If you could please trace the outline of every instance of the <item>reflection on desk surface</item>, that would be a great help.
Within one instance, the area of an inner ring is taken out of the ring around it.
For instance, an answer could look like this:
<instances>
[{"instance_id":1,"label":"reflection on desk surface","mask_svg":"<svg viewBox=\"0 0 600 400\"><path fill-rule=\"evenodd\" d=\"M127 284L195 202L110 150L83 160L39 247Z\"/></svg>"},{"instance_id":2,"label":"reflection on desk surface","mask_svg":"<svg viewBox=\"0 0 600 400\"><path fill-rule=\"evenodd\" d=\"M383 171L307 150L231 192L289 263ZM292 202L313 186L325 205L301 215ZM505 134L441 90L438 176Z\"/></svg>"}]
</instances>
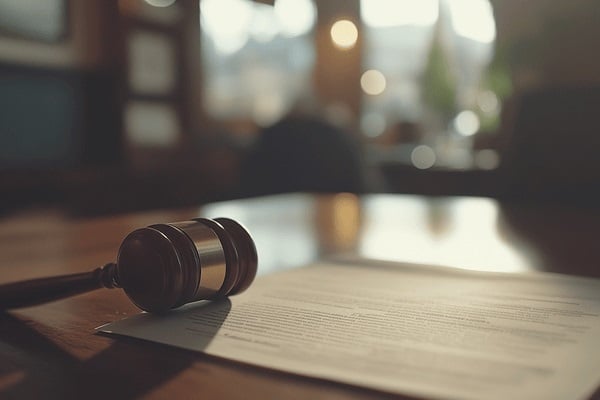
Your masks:
<instances>
[{"instance_id":1,"label":"reflection on desk surface","mask_svg":"<svg viewBox=\"0 0 600 400\"><path fill-rule=\"evenodd\" d=\"M301 265L320 257L342 253L371 258L450 266L471 269L513 272L543 270L594 276L599 276L594 240L600 232L600 214L594 210L551 206L541 207L503 204L488 198L445 197L441 198L384 194L360 196L345 194L330 195L290 194L216 203L194 208L125 214L93 219L69 219L58 213L42 212L9 216L0 221L0 236L2 281L10 281L12 274L28 277L85 270L91 266L113 260L122 239L132 230L155 223L183 220L199 216L214 217L225 216L238 220L250 230L258 248L261 272Z\"/></svg>"},{"instance_id":2,"label":"reflection on desk surface","mask_svg":"<svg viewBox=\"0 0 600 400\"><path fill-rule=\"evenodd\" d=\"M30 278L87 271L114 259L123 238L134 229L156 223L180 221L200 216L212 217L225 216L238 220L248 228L256 242L259 255L259 270L263 273L298 266L320 257L343 254L498 271L543 270L600 277L596 238L600 236L600 214L592 209L521 206L480 198L438 198L396 195L371 195L358 197L350 194L324 195L292 194L225 202L190 208L125 214L89 219L71 219L57 212L38 211L7 216L0 220L0 283ZM211 359L168 348L150 346L124 339L117 340L92 334L95 327L140 312L122 292L99 290L37 307L22 309L0 317L0 398L65 398L65 393L88 398L91 391L99 395L133 397L144 395L154 398L185 398L201 389L208 398L327 398L374 399L385 397L382 393L320 381L314 381Z\"/></svg>"}]
</instances>

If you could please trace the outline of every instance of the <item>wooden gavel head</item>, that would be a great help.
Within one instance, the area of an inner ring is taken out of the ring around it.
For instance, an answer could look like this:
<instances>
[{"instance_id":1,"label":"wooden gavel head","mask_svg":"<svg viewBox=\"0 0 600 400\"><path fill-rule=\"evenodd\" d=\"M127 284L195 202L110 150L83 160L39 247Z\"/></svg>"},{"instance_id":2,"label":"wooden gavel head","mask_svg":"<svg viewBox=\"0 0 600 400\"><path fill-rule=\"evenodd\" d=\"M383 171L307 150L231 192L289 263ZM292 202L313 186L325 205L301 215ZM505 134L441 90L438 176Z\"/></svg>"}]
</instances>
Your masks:
<instances>
[{"instance_id":1,"label":"wooden gavel head","mask_svg":"<svg viewBox=\"0 0 600 400\"><path fill-rule=\"evenodd\" d=\"M257 251L250 234L239 223L227 218L208 219L199 218L188 221L154 225L133 231L122 241L116 263L109 263L90 272L11 283L0 286L0 310L5 310L35 305L83 293L103 287L108 288L121 287L133 302L140 308L149 312L160 313L194 301L214 299L239 293L247 289L254 279L257 271Z\"/></svg>"},{"instance_id":2,"label":"wooden gavel head","mask_svg":"<svg viewBox=\"0 0 600 400\"><path fill-rule=\"evenodd\" d=\"M236 222L227 218L208 219L198 218L188 221L153 225L133 231L123 240L118 253L115 281L139 308L152 312L163 312L194 301L218 298L239 293L247 289L254 279L257 271L257 252L253 241L246 229Z\"/></svg>"}]
</instances>

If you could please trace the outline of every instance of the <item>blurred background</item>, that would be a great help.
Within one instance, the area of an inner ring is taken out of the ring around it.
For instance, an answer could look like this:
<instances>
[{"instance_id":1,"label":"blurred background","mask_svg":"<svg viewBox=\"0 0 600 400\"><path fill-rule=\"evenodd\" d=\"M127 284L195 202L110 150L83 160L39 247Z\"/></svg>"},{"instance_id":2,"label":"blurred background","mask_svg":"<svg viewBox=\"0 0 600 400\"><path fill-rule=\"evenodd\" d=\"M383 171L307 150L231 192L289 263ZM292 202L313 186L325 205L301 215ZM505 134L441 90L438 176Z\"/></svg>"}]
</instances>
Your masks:
<instances>
[{"instance_id":1,"label":"blurred background","mask_svg":"<svg viewBox=\"0 0 600 400\"><path fill-rule=\"evenodd\" d=\"M485 196L515 201L596 203L600 196L600 2L594 0L277 0L0 0L0 214L31 207L59 207L74 215L97 215L142 209L175 207L280 192L375 192Z\"/></svg>"}]
</instances>

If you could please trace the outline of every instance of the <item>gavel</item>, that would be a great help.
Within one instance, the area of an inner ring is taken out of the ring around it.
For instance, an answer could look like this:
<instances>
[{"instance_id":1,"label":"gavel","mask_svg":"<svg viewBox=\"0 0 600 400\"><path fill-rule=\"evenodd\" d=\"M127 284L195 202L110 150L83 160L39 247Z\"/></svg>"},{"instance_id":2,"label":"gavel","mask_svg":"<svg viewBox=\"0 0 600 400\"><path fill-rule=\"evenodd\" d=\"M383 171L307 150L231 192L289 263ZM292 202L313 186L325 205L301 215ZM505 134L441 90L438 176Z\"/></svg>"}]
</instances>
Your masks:
<instances>
[{"instance_id":1,"label":"gavel","mask_svg":"<svg viewBox=\"0 0 600 400\"><path fill-rule=\"evenodd\" d=\"M256 276L258 259L255 245L248 231L240 224L229 218L198 218L187 221L153 225L133 231L125 237L119 248L116 263L111 262L90 272L44 278L0 285L0 310L5 310L36 305L102 288L122 288L133 303L141 309L153 313L162 313L191 302L216 299L242 292L248 288Z\"/></svg>"}]
</instances>

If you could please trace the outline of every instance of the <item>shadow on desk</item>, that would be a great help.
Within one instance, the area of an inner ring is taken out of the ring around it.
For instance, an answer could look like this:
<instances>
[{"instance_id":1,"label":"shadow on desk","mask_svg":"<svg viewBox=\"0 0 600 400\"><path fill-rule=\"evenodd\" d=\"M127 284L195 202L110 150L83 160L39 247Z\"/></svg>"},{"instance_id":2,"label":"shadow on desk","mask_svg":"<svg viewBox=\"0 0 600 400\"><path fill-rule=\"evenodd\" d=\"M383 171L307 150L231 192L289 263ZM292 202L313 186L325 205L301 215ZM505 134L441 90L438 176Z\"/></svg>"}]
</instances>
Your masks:
<instances>
[{"instance_id":1,"label":"shadow on desk","mask_svg":"<svg viewBox=\"0 0 600 400\"><path fill-rule=\"evenodd\" d=\"M28 353L32 365L36 365L35 370L28 365L17 365L15 360L15 371L22 370L26 373L22 380L3 391L3 398L112 398L116 392L124 398L134 398L142 395L172 378L190 366L194 361L193 354L182 352L176 357L172 357L172 350L162 346L154 346L151 352L138 351L132 358L131 349L133 340L124 338L114 343L110 347L88 360L80 361L60 349L57 345L22 321L8 314L1 314L0 318L1 330L0 337L3 356L9 360L15 351ZM39 368L40 360L44 361L46 368ZM14 371L1 371L9 374Z\"/></svg>"},{"instance_id":2,"label":"shadow on desk","mask_svg":"<svg viewBox=\"0 0 600 400\"><path fill-rule=\"evenodd\" d=\"M63 350L59 346L26 322L8 313L0 313L0 354L10 368L0 371L0 383L2 398L95 398L99 399L116 398L137 398L164 384L190 367L200 357L198 354L155 344L144 344L152 347L151 351L139 348L144 345L137 340L124 337L120 337L107 348L88 359L80 360ZM221 321L212 320L215 324L214 335L225 320L226 312ZM52 330L52 327L41 327L45 330Z\"/></svg>"},{"instance_id":3,"label":"shadow on desk","mask_svg":"<svg viewBox=\"0 0 600 400\"><path fill-rule=\"evenodd\" d=\"M564 207L552 204L536 205L529 205L510 203L503 203L500 208L500 214L498 220L498 229L503 232L502 235L508 237L520 247L534 251L539 263L545 271L595 277L600 277L598 246L598 233L600 225L600 210L578 207Z\"/></svg>"}]
</instances>

